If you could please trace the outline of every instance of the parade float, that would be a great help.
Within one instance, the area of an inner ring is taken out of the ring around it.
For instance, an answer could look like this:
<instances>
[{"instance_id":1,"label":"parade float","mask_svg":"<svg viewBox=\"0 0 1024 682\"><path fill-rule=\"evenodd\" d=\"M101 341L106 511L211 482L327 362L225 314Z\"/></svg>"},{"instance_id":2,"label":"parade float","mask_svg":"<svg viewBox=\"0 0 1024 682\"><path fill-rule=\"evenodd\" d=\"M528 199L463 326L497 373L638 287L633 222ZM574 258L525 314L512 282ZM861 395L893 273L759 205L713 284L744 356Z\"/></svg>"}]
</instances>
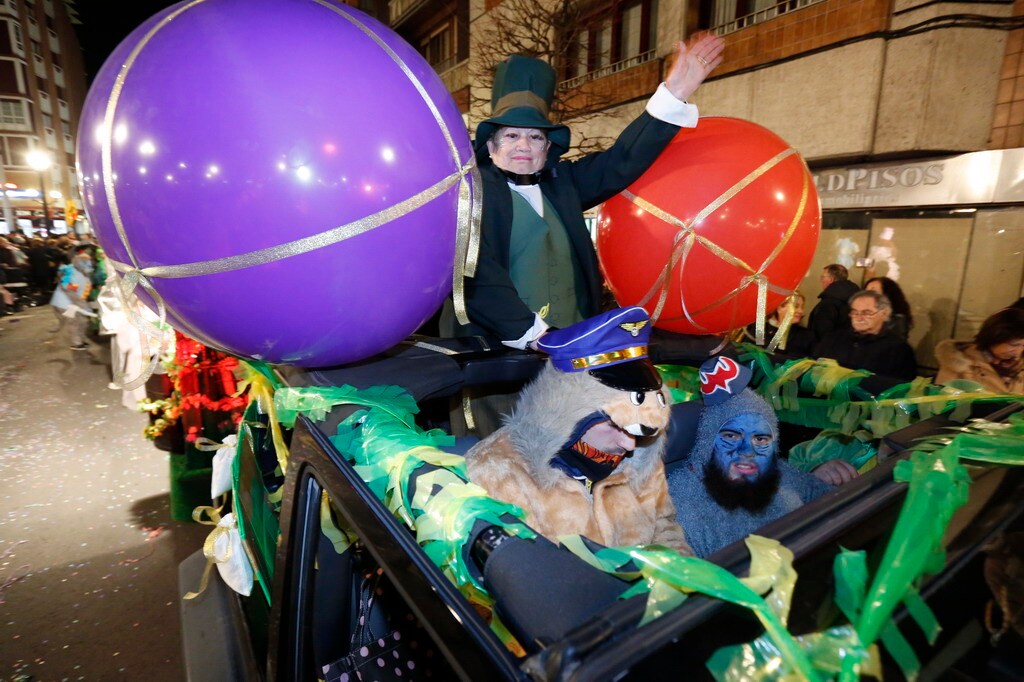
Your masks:
<instances>
[{"instance_id":1,"label":"parade float","mask_svg":"<svg viewBox=\"0 0 1024 682\"><path fill-rule=\"evenodd\" d=\"M800 156L767 130L728 118L682 133L674 144L701 151L657 168L603 209L599 238L602 265L621 304L644 304L665 332L651 347L676 400L667 468L684 462L698 412L693 369L712 351L728 352L755 370L755 386L788 425L811 441L799 454L807 461L838 454L856 462L862 476L702 561L657 547L601 547L582 537L542 538L519 508L494 500L467 479L462 454L471 442L447 434L449 408L474 386L526 384L545 362L539 354L496 349L487 340L410 337L451 292L456 314L463 318L462 280L473 275L480 205L473 158L460 114L430 65L390 30L345 4L328 0L196 0L172 6L148 20L120 45L98 76L84 107L78 154L87 209L127 299L137 297L188 338L177 375L187 377L209 348L239 363L202 369L231 372L231 395L204 395L233 421L245 403L236 433L201 441L199 431L182 432L209 461L210 500L192 515L212 527L209 539L181 568L183 637L190 680L467 679L859 679L895 673L914 680L982 640L977 624L990 601L992 632L1011 637L1014 601L998 588L993 602L981 569L1021 528L1024 499L1024 426L1017 398L917 381L901 384L818 360L781 358L751 346L691 343L674 332L716 333L763 320L805 273L821 222L816 195ZM644 234L643 249L622 241L628 230Z\"/></svg>"}]
</instances>

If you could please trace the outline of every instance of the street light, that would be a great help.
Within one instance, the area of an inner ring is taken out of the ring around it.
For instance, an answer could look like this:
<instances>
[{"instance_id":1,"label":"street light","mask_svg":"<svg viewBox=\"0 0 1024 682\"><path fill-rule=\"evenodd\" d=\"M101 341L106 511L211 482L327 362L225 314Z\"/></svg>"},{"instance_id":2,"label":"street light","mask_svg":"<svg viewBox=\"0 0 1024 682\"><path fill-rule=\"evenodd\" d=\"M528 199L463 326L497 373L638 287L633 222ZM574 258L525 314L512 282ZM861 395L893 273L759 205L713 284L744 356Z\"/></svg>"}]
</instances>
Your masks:
<instances>
[{"instance_id":1,"label":"street light","mask_svg":"<svg viewBox=\"0 0 1024 682\"><path fill-rule=\"evenodd\" d=\"M46 196L46 191L44 177L44 172L50 168L53 162L50 154L42 150L35 149L26 154L26 159L30 167L31 167L39 173L40 185L40 191L44 215L44 228L49 237L52 225L50 221L50 216Z\"/></svg>"}]
</instances>

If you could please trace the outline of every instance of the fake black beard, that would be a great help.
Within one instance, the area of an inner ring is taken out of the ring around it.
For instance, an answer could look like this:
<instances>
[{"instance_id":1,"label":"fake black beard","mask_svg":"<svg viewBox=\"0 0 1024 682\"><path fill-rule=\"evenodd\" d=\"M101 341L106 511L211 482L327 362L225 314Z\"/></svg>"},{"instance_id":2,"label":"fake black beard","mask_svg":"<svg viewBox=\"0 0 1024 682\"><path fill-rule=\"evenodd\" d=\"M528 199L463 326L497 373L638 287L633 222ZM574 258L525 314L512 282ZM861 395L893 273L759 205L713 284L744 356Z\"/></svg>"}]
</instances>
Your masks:
<instances>
[{"instance_id":1,"label":"fake black beard","mask_svg":"<svg viewBox=\"0 0 1024 682\"><path fill-rule=\"evenodd\" d=\"M765 508L775 496L780 482L780 472L773 459L770 469L764 472L755 482L739 481L730 481L713 457L704 467L704 485L710 496L721 506L730 511L740 508L755 513Z\"/></svg>"}]
</instances>

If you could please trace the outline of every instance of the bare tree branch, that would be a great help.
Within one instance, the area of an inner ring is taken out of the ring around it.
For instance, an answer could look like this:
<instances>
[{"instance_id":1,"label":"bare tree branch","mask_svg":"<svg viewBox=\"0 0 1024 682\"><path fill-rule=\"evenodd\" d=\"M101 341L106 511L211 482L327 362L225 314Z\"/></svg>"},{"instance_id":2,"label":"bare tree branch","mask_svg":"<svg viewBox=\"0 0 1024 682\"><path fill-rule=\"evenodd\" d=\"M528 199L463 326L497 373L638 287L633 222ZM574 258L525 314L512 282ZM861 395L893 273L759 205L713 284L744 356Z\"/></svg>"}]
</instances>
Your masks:
<instances>
[{"instance_id":1,"label":"bare tree branch","mask_svg":"<svg viewBox=\"0 0 1024 682\"><path fill-rule=\"evenodd\" d=\"M574 60L578 59L575 47L586 29L585 0L505 0L488 13L485 24L472 32L472 56L470 71L471 81L481 86L479 90L471 91L471 111L488 111L495 67L513 53L542 59L552 65L559 74L576 71ZM580 97L560 86L556 91L551 113L552 120L585 123L595 117L610 104L610 98L594 95ZM614 140L608 137L588 137L574 131L570 155L606 149Z\"/></svg>"}]
</instances>

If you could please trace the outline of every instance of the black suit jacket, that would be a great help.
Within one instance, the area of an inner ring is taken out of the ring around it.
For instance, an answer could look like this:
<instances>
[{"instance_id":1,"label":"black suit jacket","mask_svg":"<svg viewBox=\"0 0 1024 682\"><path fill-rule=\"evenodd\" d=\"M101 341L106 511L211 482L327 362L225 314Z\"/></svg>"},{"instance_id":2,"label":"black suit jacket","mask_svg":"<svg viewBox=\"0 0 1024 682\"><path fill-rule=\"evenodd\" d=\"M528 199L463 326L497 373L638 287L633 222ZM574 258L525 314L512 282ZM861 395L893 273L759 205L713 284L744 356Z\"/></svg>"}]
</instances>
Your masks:
<instances>
[{"instance_id":1,"label":"black suit jacket","mask_svg":"<svg viewBox=\"0 0 1024 682\"><path fill-rule=\"evenodd\" d=\"M583 217L583 212L607 200L633 183L650 166L679 130L678 126L658 120L644 112L625 129L610 149L571 161L559 161L545 172L540 183L542 192L555 209L564 224L587 290L576 294L586 303L585 318L596 314L601 297L602 282L595 249ZM466 297L470 324L456 327L455 336L483 335L505 340L521 338L534 323L534 314L520 298L510 276L510 247L512 224L512 202L511 191L503 174L486 159L481 162L483 198L481 247L476 277L466 279Z\"/></svg>"}]
</instances>

